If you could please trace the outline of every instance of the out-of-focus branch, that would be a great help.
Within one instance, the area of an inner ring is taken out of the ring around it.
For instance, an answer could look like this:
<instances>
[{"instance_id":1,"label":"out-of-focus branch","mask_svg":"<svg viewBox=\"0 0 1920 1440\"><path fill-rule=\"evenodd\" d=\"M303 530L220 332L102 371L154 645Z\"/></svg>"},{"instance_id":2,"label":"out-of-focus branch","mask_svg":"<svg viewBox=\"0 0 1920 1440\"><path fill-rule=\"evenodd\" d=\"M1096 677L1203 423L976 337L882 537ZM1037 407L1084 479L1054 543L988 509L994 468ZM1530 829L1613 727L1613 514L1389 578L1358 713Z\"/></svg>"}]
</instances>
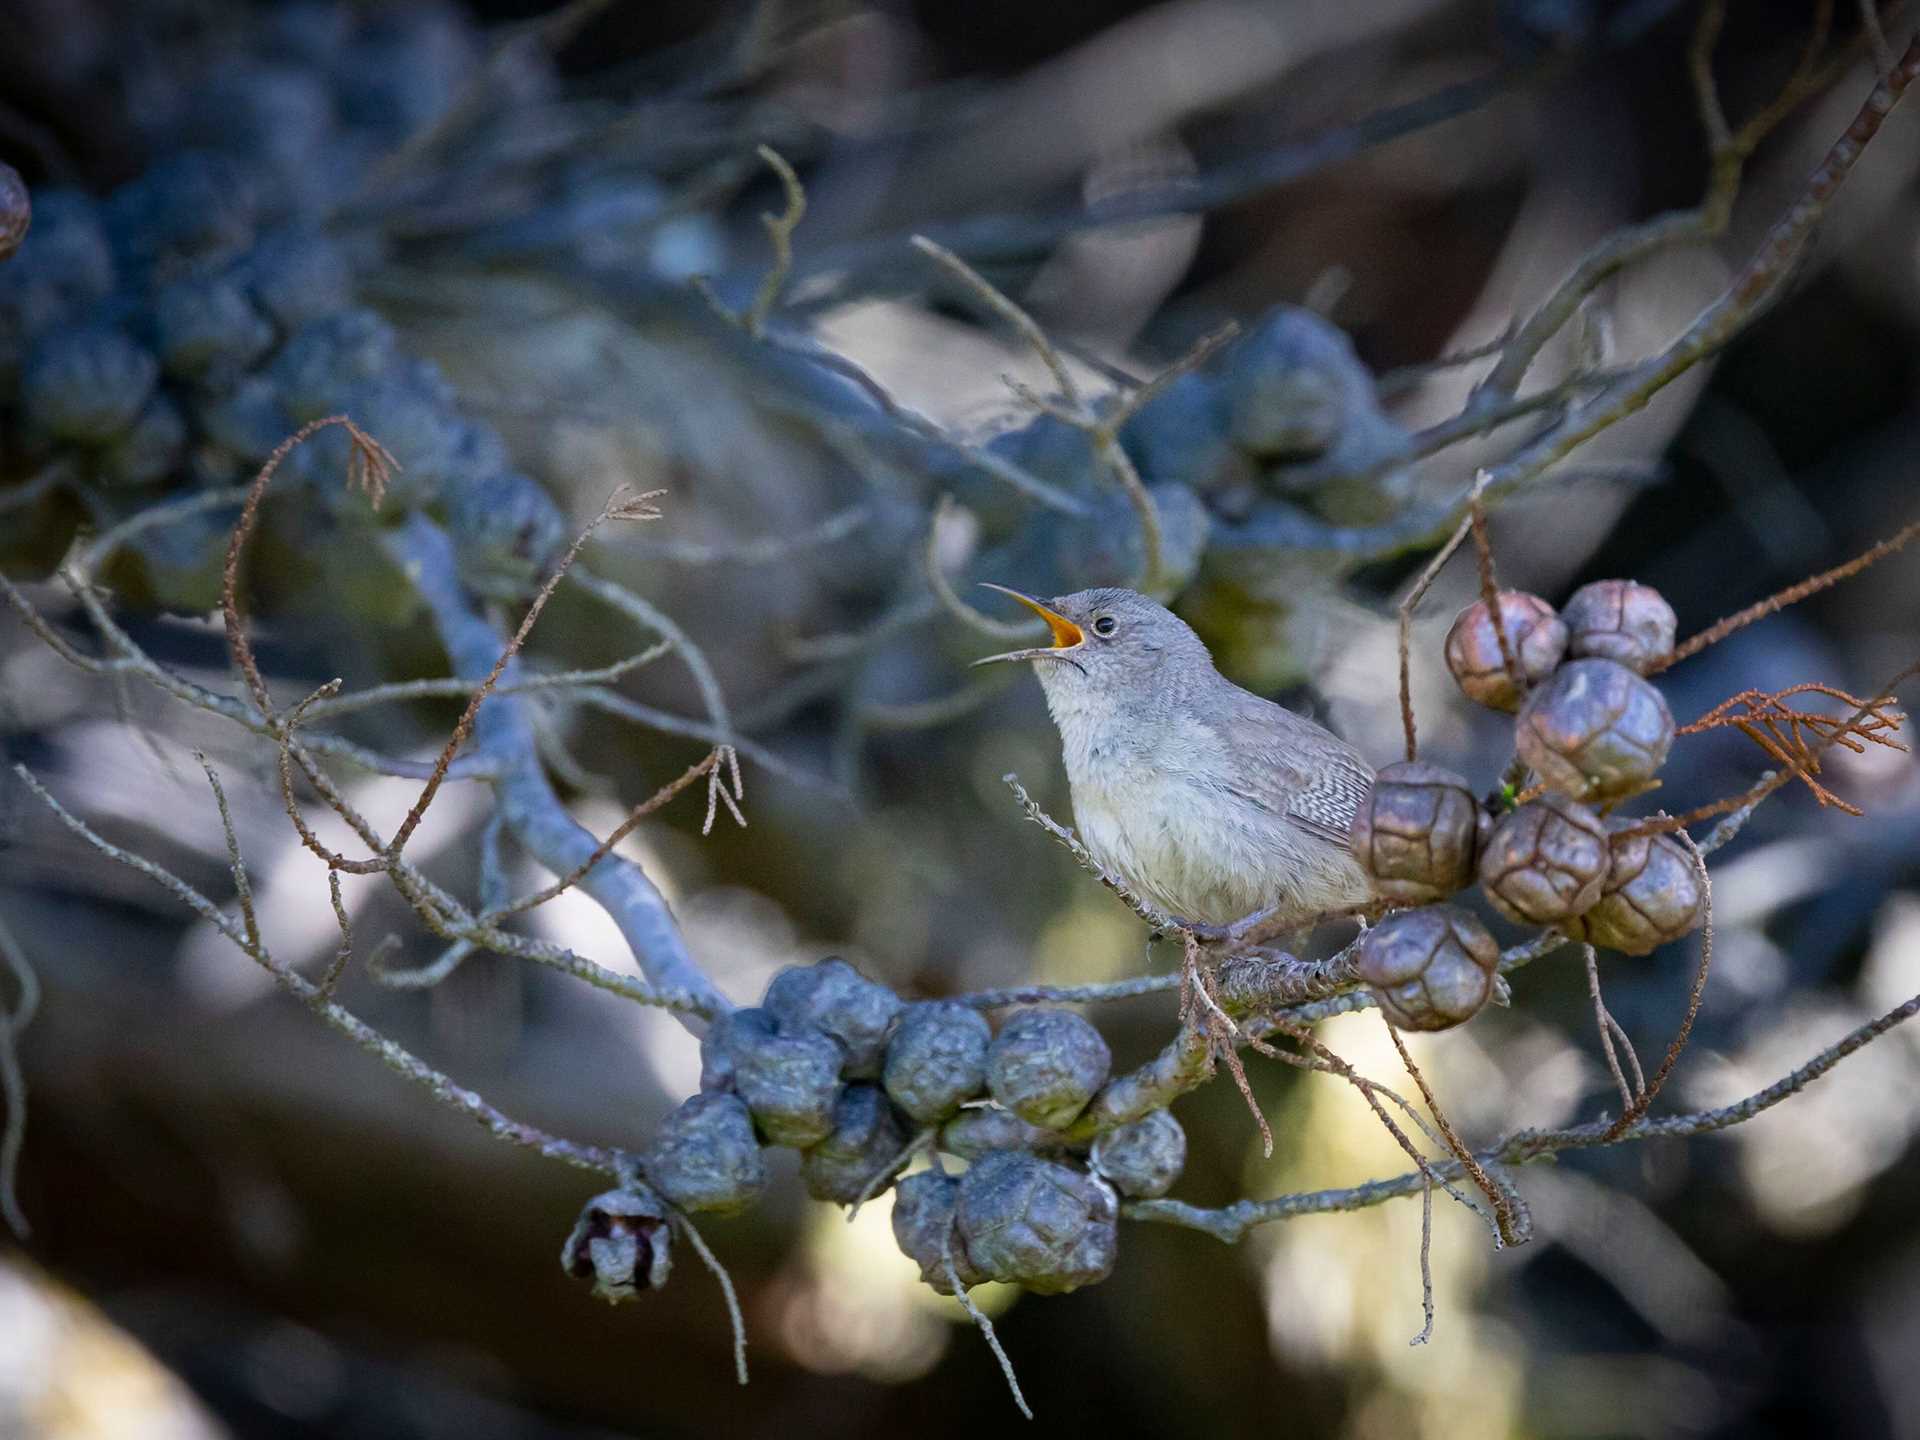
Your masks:
<instances>
[{"instance_id":1,"label":"out-of-focus branch","mask_svg":"<svg viewBox=\"0 0 1920 1440\"><path fill-rule=\"evenodd\" d=\"M209 899L159 864L107 841L54 798L24 766L15 766L17 775L66 827L106 857L139 872L167 889L333 1028L340 1031L401 1075L428 1090L441 1102L477 1121L494 1136L579 1168L612 1175L620 1173L619 1156L605 1148L566 1140L514 1119L379 1032L329 997L324 989L285 965Z\"/></svg>"},{"instance_id":2,"label":"out-of-focus branch","mask_svg":"<svg viewBox=\"0 0 1920 1440\"><path fill-rule=\"evenodd\" d=\"M472 747L493 760L492 783L504 823L531 855L556 874L565 876L596 853L599 841L567 812L545 776L535 741L532 714L524 697L494 694L480 707L474 722ZM580 887L606 909L627 940L649 982L657 988L691 997L712 1014L731 1009L731 1004L692 959L662 895L636 864L610 853L601 857L581 878ZM450 540L431 522L416 515L385 536L388 553L410 574L429 610L456 675L473 681L489 674L506 643L472 605L459 580ZM510 660L499 678L511 684L519 678L519 662Z\"/></svg>"},{"instance_id":3,"label":"out-of-focus branch","mask_svg":"<svg viewBox=\"0 0 1920 1440\"><path fill-rule=\"evenodd\" d=\"M1486 480L1463 487L1449 500L1412 506L1395 519L1378 525L1346 527L1329 524L1292 507L1275 507L1239 526L1219 526L1214 544L1225 550L1305 549L1333 553L1352 559L1378 558L1436 541L1459 523L1477 487L1492 501L1537 480L1589 439L1645 407L1664 387L1722 348L1771 303L1788 280L1840 188L1920 70L1920 39L1916 39L1875 87L1848 128L1814 170L1794 203L1777 219L1756 251L1723 292L1664 350L1625 371L1591 397L1570 407L1565 416L1484 473Z\"/></svg>"}]
</instances>

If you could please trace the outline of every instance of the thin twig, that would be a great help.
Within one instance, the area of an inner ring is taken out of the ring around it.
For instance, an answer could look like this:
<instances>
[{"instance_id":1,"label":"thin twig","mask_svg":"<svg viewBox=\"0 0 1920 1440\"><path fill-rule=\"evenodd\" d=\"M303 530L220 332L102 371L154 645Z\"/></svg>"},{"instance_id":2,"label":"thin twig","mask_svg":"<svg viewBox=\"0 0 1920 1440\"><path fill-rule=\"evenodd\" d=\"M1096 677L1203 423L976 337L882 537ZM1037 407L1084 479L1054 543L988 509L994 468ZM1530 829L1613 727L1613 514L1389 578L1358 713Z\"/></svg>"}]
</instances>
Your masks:
<instances>
[{"instance_id":1,"label":"thin twig","mask_svg":"<svg viewBox=\"0 0 1920 1440\"><path fill-rule=\"evenodd\" d=\"M1743 1123L1802 1090L1861 1048L1920 1013L1920 993L1882 1015L1860 1025L1778 1081L1730 1105L1655 1119L1644 1117L1612 1139L1607 1138L1615 1122L1603 1120L1557 1130L1516 1132L1475 1155L1483 1166L1520 1164L1571 1149L1588 1148L1630 1140L1685 1137L1714 1133ZM1172 1224L1205 1232L1226 1243L1236 1243L1253 1227L1306 1214L1353 1211L1419 1192L1434 1177L1450 1177L1465 1173L1457 1160L1437 1162L1430 1170L1419 1170L1349 1188L1297 1193L1211 1209L1165 1199L1129 1201L1122 1209L1126 1218Z\"/></svg>"},{"instance_id":2,"label":"thin twig","mask_svg":"<svg viewBox=\"0 0 1920 1440\"><path fill-rule=\"evenodd\" d=\"M1680 1026L1661 1063L1650 1080L1630 1102L1608 1132L1609 1139L1617 1139L1646 1114L1674 1069L1687 1043L1700 1010L1711 966L1713 947L1712 884L1702 851L1684 830L1677 832L1677 838L1689 849L1702 890L1704 911L1700 954Z\"/></svg>"},{"instance_id":3,"label":"thin twig","mask_svg":"<svg viewBox=\"0 0 1920 1440\"><path fill-rule=\"evenodd\" d=\"M1028 1421L1034 1420L1034 1414L1025 1398L1010 1358L999 1340L991 1321L973 1301L967 1289L961 1282L952 1254L952 1231L950 1226L942 1238L941 1260L944 1272L952 1292L979 1330L999 1364L1016 1406Z\"/></svg>"},{"instance_id":4,"label":"thin twig","mask_svg":"<svg viewBox=\"0 0 1920 1440\"><path fill-rule=\"evenodd\" d=\"M757 339L764 333L766 322L778 304L793 265L792 235L806 214L807 195L793 167L772 147L764 144L757 147L756 153L778 176L784 193L785 207L780 214L764 213L760 218L773 247L774 259L742 319L747 332Z\"/></svg>"},{"instance_id":5,"label":"thin twig","mask_svg":"<svg viewBox=\"0 0 1920 1440\"><path fill-rule=\"evenodd\" d=\"M745 1387L749 1382L746 1354L747 1341L744 1317L731 1276L686 1213L675 1211L674 1220L688 1238L696 1253L718 1282L727 1309L733 1337L733 1354L738 1384Z\"/></svg>"},{"instance_id":6,"label":"thin twig","mask_svg":"<svg viewBox=\"0 0 1920 1440\"><path fill-rule=\"evenodd\" d=\"M1732 615L1726 617L1677 646L1668 654L1652 662L1646 673L1656 674L1698 653L1743 627L1858 574L1883 558L1901 550L1920 533L1920 521L1915 521L1846 562L1788 587Z\"/></svg>"}]
</instances>

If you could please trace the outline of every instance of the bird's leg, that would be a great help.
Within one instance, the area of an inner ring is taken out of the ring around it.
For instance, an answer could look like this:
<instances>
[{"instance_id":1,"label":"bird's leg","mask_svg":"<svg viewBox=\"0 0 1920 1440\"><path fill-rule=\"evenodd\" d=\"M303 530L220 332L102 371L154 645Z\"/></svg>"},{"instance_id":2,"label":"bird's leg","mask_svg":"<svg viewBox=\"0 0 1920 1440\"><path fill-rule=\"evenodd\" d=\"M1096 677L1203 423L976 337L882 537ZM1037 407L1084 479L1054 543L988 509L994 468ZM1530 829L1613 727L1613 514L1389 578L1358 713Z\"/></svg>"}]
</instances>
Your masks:
<instances>
[{"instance_id":1,"label":"bird's leg","mask_svg":"<svg viewBox=\"0 0 1920 1440\"><path fill-rule=\"evenodd\" d=\"M1178 918L1173 921L1174 928L1186 932L1198 940L1210 944L1237 944L1280 912L1280 907L1276 905L1267 907L1223 925Z\"/></svg>"},{"instance_id":2,"label":"bird's leg","mask_svg":"<svg viewBox=\"0 0 1920 1440\"><path fill-rule=\"evenodd\" d=\"M1256 1099L1238 1051L1238 1041L1248 1038L1220 1002L1216 974L1203 963L1199 939L1190 931L1184 937L1181 1016L1184 1026L1207 1034L1209 1075L1218 1060L1224 1059L1236 1085L1255 1120L1262 1139L1264 1156L1270 1158L1274 1149L1271 1129Z\"/></svg>"}]
</instances>

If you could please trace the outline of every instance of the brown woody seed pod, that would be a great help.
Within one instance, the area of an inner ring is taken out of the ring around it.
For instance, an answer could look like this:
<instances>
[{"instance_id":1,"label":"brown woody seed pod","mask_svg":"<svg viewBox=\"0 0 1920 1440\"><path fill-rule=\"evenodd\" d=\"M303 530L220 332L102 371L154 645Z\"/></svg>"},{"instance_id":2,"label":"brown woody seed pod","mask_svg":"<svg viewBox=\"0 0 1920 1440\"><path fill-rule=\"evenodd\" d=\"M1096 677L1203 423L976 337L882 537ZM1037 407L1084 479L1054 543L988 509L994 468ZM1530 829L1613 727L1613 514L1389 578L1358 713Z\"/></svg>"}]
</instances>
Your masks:
<instances>
[{"instance_id":1,"label":"brown woody seed pod","mask_svg":"<svg viewBox=\"0 0 1920 1440\"><path fill-rule=\"evenodd\" d=\"M1678 939L1700 926L1704 910L1704 893L1695 859L1670 834L1613 837L1610 868L1600 901L1582 916L1563 927L1569 937L1632 955L1645 955L1669 941Z\"/></svg>"},{"instance_id":2,"label":"brown woody seed pod","mask_svg":"<svg viewBox=\"0 0 1920 1440\"><path fill-rule=\"evenodd\" d=\"M1481 599L1460 612L1448 634L1444 648L1446 663L1461 689L1470 699L1497 710L1512 712L1518 708L1528 687L1547 677L1565 656L1568 629L1546 601L1524 591L1499 591L1501 626L1507 635L1516 673L1509 675L1489 606Z\"/></svg>"},{"instance_id":3,"label":"brown woody seed pod","mask_svg":"<svg viewBox=\"0 0 1920 1440\"><path fill-rule=\"evenodd\" d=\"M1415 904L1440 899L1471 884L1477 844L1478 807L1466 780L1455 772L1423 762L1409 760L1382 767L1366 802L1357 809L1351 828L1351 846L1356 859L1374 880L1377 894L1392 901Z\"/></svg>"},{"instance_id":4,"label":"brown woody seed pod","mask_svg":"<svg viewBox=\"0 0 1920 1440\"><path fill-rule=\"evenodd\" d=\"M1496 825L1481 856L1477 872L1485 895L1503 915L1521 924L1554 925L1584 913L1599 900L1609 867L1609 846L1605 827L1591 809L1552 793L1519 808Z\"/></svg>"},{"instance_id":5,"label":"brown woody seed pod","mask_svg":"<svg viewBox=\"0 0 1920 1440\"><path fill-rule=\"evenodd\" d=\"M1581 659L1566 664L1528 698L1516 723L1516 747L1520 757L1549 788L1577 797L1606 799L1632 793L1653 777L1666 758L1673 739L1674 723L1665 699L1654 685L1623 665L1604 659Z\"/></svg>"},{"instance_id":6,"label":"brown woody seed pod","mask_svg":"<svg viewBox=\"0 0 1920 1440\"><path fill-rule=\"evenodd\" d=\"M1360 942L1357 966L1360 975L1373 990L1385 1015L1399 1029L1436 1032L1461 1024L1479 1011L1490 997L1500 949L1484 925L1473 914L1451 905L1433 905L1391 914L1367 932Z\"/></svg>"},{"instance_id":7,"label":"brown woody seed pod","mask_svg":"<svg viewBox=\"0 0 1920 1440\"><path fill-rule=\"evenodd\" d=\"M1592 582L1576 591L1560 612L1569 633L1569 652L1572 656L1610 659L1644 674L1654 661L1672 651L1677 631L1677 616L1659 591L1632 580L1617 579Z\"/></svg>"}]
</instances>

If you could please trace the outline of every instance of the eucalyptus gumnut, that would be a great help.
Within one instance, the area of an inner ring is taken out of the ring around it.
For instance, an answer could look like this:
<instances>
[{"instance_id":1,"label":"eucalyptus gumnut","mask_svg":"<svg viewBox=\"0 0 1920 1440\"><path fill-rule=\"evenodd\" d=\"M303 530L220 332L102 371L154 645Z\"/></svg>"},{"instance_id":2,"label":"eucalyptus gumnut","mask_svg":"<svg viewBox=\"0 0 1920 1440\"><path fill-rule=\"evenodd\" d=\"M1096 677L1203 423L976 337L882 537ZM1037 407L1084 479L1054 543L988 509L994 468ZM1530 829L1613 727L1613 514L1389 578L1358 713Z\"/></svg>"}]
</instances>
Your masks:
<instances>
[{"instance_id":1,"label":"eucalyptus gumnut","mask_svg":"<svg viewBox=\"0 0 1920 1440\"><path fill-rule=\"evenodd\" d=\"M1164 1195L1179 1177L1185 1165L1187 1144L1183 1126L1164 1108L1098 1136L1089 1155L1092 1170L1129 1198L1150 1198Z\"/></svg>"},{"instance_id":2,"label":"eucalyptus gumnut","mask_svg":"<svg viewBox=\"0 0 1920 1440\"><path fill-rule=\"evenodd\" d=\"M941 1121L984 1088L991 1029L981 1012L952 1000L915 1003L905 1009L887 1047L882 1074L887 1094L914 1120L928 1125Z\"/></svg>"},{"instance_id":3,"label":"eucalyptus gumnut","mask_svg":"<svg viewBox=\"0 0 1920 1440\"><path fill-rule=\"evenodd\" d=\"M783 970L774 978L762 1003L784 1031L811 1029L833 1037L845 1051L842 1073L853 1079L879 1078L889 1035L903 1008L903 1002L884 986L863 977L844 959L830 956L813 965Z\"/></svg>"},{"instance_id":4,"label":"eucalyptus gumnut","mask_svg":"<svg viewBox=\"0 0 1920 1440\"><path fill-rule=\"evenodd\" d=\"M816 1030L780 1027L764 1009L740 1009L717 1019L702 1042L702 1090L735 1092L751 1112L754 1122L771 1143L803 1149L820 1142L830 1131L843 1051L836 1041Z\"/></svg>"},{"instance_id":5,"label":"eucalyptus gumnut","mask_svg":"<svg viewBox=\"0 0 1920 1440\"><path fill-rule=\"evenodd\" d=\"M950 1258L962 1287L967 1289L990 1278L974 1267L955 1225L960 1181L932 1168L906 1177L897 1185L891 1217L895 1240L902 1253L919 1265L923 1281L942 1294L954 1293L946 1272L946 1259Z\"/></svg>"},{"instance_id":6,"label":"eucalyptus gumnut","mask_svg":"<svg viewBox=\"0 0 1920 1440\"><path fill-rule=\"evenodd\" d=\"M857 1083L843 1087L834 1104L831 1133L805 1153L800 1173L809 1193L816 1199L851 1205L884 1188L876 1179L899 1158L907 1143L907 1132L885 1093L877 1085Z\"/></svg>"},{"instance_id":7,"label":"eucalyptus gumnut","mask_svg":"<svg viewBox=\"0 0 1920 1440\"><path fill-rule=\"evenodd\" d=\"M1486 600L1478 600L1461 611L1446 637L1444 652L1447 665L1464 695L1494 710L1517 711L1528 687L1550 675L1566 653L1568 629L1545 600L1523 591L1501 591L1498 595L1501 625L1497 632ZM1500 631L1505 631L1516 674L1509 674L1499 638Z\"/></svg>"},{"instance_id":8,"label":"eucalyptus gumnut","mask_svg":"<svg viewBox=\"0 0 1920 1440\"><path fill-rule=\"evenodd\" d=\"M1561 616L1569 631L1569 655L1613 660L1644 675L1656 660L1672 652L1677 632L1677 618L1670 604L1656 589L1632 580L1616 579L1593 582L1578 589L1562 609Z\"/></svg>"},{"instance_id":9,"label":"eucalyptus gumnut","mask_svg":"<svg viewBox=\"0 0 1920 1440\"><path fill-rule=\"evenodd\" d=\"M1701 924L1705 897L1698 866L1682 844L1667 834L1613 836L1609 871L1600 900L1578 920L1564 927L1569 937L1632 955L1644 955L1691 932Z\"/></svg>"},{"instance_id":10,"label":"eucalyptus gumnut","mask_svg":"<svg viewBox=\"0 0 1920 1440\"><path fill-rule=\"evenodd\" d=\"M988 1049L987 1076L990 1093L1000 1104L1031 1123L1051 1129L1063 1128L1075 1120L1110 1074L1111 1056L1107 1043L1091 1023L1075 1012L1053 1009L1033 1009L1010 1016Z\"/></svg>"},{"instance_id":11,"label":"eucalyptus gumnut","mask_svg":"<svg viewBox=\"0 0 1920 1440\"><path fill-rule=\"evenodd\" d=\"M1674 737L1674 723L1666 701L1656 686L1625 666L1606 659L1578 659L1563 666L1527 698L1516 723L1516 751L1547 787L1576 797L1613 798L1634 792L1652 778L1665 760Z\"/></svg>"},{"instance_id":12,"label":"eucalyptus gumnut","mask_svg":"<svg viewBox=\"0 0 1920 1440\"><path fill-rule=\"evenodd\" d=\"M1598 902L1610 866L1607 830L1591 809L1551 792L1537 801L1521 806L1495 826L1483 850L1478 869L1481 886L1489 901L1505 916L1521 924L1555 925L1582 914Z\"/></svg>"},{"instance_id":13,"label":"eucalyptus gumnut","mask_svg":"<svg viewBox=\"0 0 1920 1440\"><path fill-rule=\"evenodd\" d=\"M648 1182L671 1203L684 1210L730 1214L746 1209L759 1197L765 1186L764 1163L747 1106L735 1095L698 1094L687 1099L661 1122L641 1161Z\"/></svg>"},{"instance_id":14,"label":"eucalyptus gumnut","mask_svg":"<svg viewBox=\"0 0 1920 1440\"><path fill-rule=\"evenodd\" d=\"M999 1150L1033 1150L1057 1146L1061 1139L1054 1131L1035 1125L996 1105L982 1105L963 1108L942 1126L938 1137L939 1149L970 1162Z\"/></svg>"},{"instance_id":15,"label":"eucalyptus gumnut","mask_svg":"<svg viewBox=\"0 0 1920 1440\"><path fill-rule=\"evenodd\" d=\"M1361 937L1356 970L1374 993L1385 1015L1399 1030L1438 1031L1460 1025L1481 1011L1491 994L1500 954L1498 945L1483 924L1470 912L1451 905L1434 905L1392 913Z\"/></svg>"},{"instance_id":16,"label":"eucalyptus gumnut","mask_svg":"<svg viewBox=\"0 0 1920 1440\"><path fill-rule=\"evenodd\" d=\"M607 1192L588 1200L561 1250L561 1268L577 1279L593 1279L593 1295L614 1304L637 1298L641 1291L665 1287L671 1268L671 1230L665 1209L658 1197L642 1187Z\"/></svg>"},{"instance_id":17,"label":"eucalyptus gumnut","mask_svg":"<svg viewBox=\"0 0 1920 1440\"><path fill-rule=\"evenodd\" d=\"M1022 1153L996 1152L973 1164L961 1178L956 1218L959 1234L974 1265L990 1279L1019 1284L1041 1294L1063 1293L1106 1278L1113 1268L1117 1247L1118 1196L1108 1182L1068 1166Z\"/></svg>"},{"instance_id":18,"label":"eucalyptus gumnut","mask_svg":"<svg viewBox=\"0 0 1920 1440\"><path fill-rule=\"evenodd\" d=\"M1386 765L1378 772L1369 795L1353 816L1350 838L1354 856L1373 879L1378 895L1394 902L1416 904L1443 898L1472 884L1480 811L1467 781L1453 771L1417 760Z\"/></svg>"}]
</instances>

